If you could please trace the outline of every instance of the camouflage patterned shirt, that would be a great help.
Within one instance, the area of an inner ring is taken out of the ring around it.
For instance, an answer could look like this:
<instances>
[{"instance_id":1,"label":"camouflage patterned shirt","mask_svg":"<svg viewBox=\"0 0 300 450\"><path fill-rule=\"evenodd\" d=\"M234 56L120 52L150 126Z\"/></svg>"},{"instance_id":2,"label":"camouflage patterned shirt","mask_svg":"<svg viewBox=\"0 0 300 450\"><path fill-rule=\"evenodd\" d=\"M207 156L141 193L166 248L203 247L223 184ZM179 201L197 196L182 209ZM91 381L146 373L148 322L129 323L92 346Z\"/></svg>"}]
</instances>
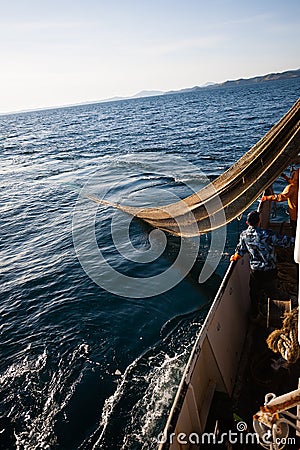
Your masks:
<instances>
[{"instance_id":1,"label":"camouflage patterned shirt","mask_svg":"<svg viewBox=\"0 0 300 450\"><path fill-rule=\"evenodd\" d=\"M295 240L294 238L286 236L278 235L271 230L267 230L250 226L246 230L242 232L235 252L242 256L247 252L249 253L250 267L253 270L259 270L264 271L271 270L276 268L276 261L275 246L282 247L289 247L294 244Z\"/></svg>"}]
</instances>

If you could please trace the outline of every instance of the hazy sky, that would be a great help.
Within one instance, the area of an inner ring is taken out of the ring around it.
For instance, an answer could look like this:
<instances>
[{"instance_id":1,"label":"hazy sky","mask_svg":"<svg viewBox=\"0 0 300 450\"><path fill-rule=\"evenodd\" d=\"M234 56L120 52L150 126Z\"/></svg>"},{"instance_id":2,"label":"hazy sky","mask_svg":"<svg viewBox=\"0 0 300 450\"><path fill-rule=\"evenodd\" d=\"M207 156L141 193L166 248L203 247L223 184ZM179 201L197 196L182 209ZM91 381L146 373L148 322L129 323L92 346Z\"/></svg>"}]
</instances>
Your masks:
<instances>
[{"instance_id":1,"label":"hazy sky","mask_svg":"<svg viewBox=\"0 0 300 450\"><path fill-rule=\"evenodd\" d=\"M49 0L0 0L0 37L1 59L0 82L0 112L28 109L92 101L117 96L129 96L141 90L169 90L200 85L210 81L216 82L300 68L300 0L253 0L249 1L187 0Z\"/></svg>"}]
</instances>

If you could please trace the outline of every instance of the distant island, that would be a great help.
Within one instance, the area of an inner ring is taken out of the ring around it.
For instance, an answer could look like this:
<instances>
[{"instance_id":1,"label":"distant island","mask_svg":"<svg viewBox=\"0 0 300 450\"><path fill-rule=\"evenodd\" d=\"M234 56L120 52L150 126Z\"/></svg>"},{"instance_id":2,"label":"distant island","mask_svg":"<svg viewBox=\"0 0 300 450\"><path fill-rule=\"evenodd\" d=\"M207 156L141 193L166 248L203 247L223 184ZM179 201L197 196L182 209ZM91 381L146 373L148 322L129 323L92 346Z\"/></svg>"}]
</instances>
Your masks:
<instances>
[{"instance_id":1,"label":"distant island","mask_svg":"<svg viewBox=\"0 0 300 450\"><path fill-rule=\"evenodd\" d=\"M162 91L150 91L144 90L135 94L135 95L128 97L115 97L107 99L100 100L101 103L104 102L116 101L132 99L149 97L163 95L168 95L182 93L192 92L205 89L229 87L249 85L267 82L271 81L298 78L300 77L300 69L295 70L291 70L278 73L270 73L262 76L258 76L250 78L242 78L235 80L228 80L224 82L220 83L208 82L203 85L186 88L178 90ZM91 102L94 103L100 103L99 102Z\"/></svg>"},{"instance_id":2,"label":"distant island","mask_svg":"<svg viewBox=\"0 0 300 450\"><path fill-rule=\"evenodd\" d=\"M168 91L163 94L173 94L178 93L191 92L208 88L232 87L236 86L257 84L266 82L271 81L298 78L300 77L300 69L296 70L291 70L279 73L271 73L266 75L249 78L246 79L242 78L235 80L230 80L220 83L207 83L201 86L196 86L189 88L178 90Z\"/></svg>"},{"instance_id":3,"label":"distant island","mask_svg":"<svg viewBox=\"0 0 300 450\"><path fill-rule=\"evenodd\" d=\"M247 79L244 79L230 80L223 83L218 84L218 86L229 86L242 85L255 84L263 82L296 78L300 77L300 69L296 69L298 70L291 70L279 73L272 73L262 76L255 77Z\"/></svg>"}]
</instances>

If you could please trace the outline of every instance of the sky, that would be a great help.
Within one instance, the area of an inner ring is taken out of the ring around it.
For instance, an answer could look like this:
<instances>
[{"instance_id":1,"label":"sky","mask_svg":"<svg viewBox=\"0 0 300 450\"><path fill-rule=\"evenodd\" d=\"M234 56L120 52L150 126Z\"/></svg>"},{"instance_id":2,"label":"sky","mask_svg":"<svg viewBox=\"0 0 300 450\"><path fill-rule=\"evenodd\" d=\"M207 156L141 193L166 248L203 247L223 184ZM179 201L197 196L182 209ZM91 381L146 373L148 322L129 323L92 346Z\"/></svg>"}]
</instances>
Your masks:
<instances>
[{"instance_id":1,"label":"sky","mask_svg":"<svg viewBox=\"0 0 300 450\"><path fill-rule=\"evenodd\" d=\"M249 1L223 0L67 0L0 0L0 113L96 101L117 96L131 96L142 90L158 90L163 91L186 88L211 82L217 82L300 68L300 0L253 0Z\"/></svg>"}]
</instances>

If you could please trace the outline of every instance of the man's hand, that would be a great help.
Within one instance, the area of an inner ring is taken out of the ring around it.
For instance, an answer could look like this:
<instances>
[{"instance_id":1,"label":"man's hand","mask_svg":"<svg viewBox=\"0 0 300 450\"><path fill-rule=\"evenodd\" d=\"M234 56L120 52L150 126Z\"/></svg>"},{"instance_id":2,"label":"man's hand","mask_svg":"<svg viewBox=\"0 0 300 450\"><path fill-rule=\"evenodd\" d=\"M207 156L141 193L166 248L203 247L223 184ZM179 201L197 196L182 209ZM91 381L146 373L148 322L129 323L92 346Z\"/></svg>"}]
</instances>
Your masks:
<instances>
[{"instance_id":1,"label":"man's hand","mask_svg":"<svg viewBox=\"0 0 300 450\"><path fill-rule=\"evenodd\" d=\"M269 200L269 201L272 200L272 196L262 196L261 201L263 202Z\"/></svg>"},{"instance_id":2,"label":"man's hand","mask_svg":"<svg viewBox=\"0 0 300 450\"><path fill-rule=\"evenodd\" d=\"M230 261L232 262L237 261L237 260L243 258L237 253L236 253L230 257Z\"/></svg>"}]
</instances>

